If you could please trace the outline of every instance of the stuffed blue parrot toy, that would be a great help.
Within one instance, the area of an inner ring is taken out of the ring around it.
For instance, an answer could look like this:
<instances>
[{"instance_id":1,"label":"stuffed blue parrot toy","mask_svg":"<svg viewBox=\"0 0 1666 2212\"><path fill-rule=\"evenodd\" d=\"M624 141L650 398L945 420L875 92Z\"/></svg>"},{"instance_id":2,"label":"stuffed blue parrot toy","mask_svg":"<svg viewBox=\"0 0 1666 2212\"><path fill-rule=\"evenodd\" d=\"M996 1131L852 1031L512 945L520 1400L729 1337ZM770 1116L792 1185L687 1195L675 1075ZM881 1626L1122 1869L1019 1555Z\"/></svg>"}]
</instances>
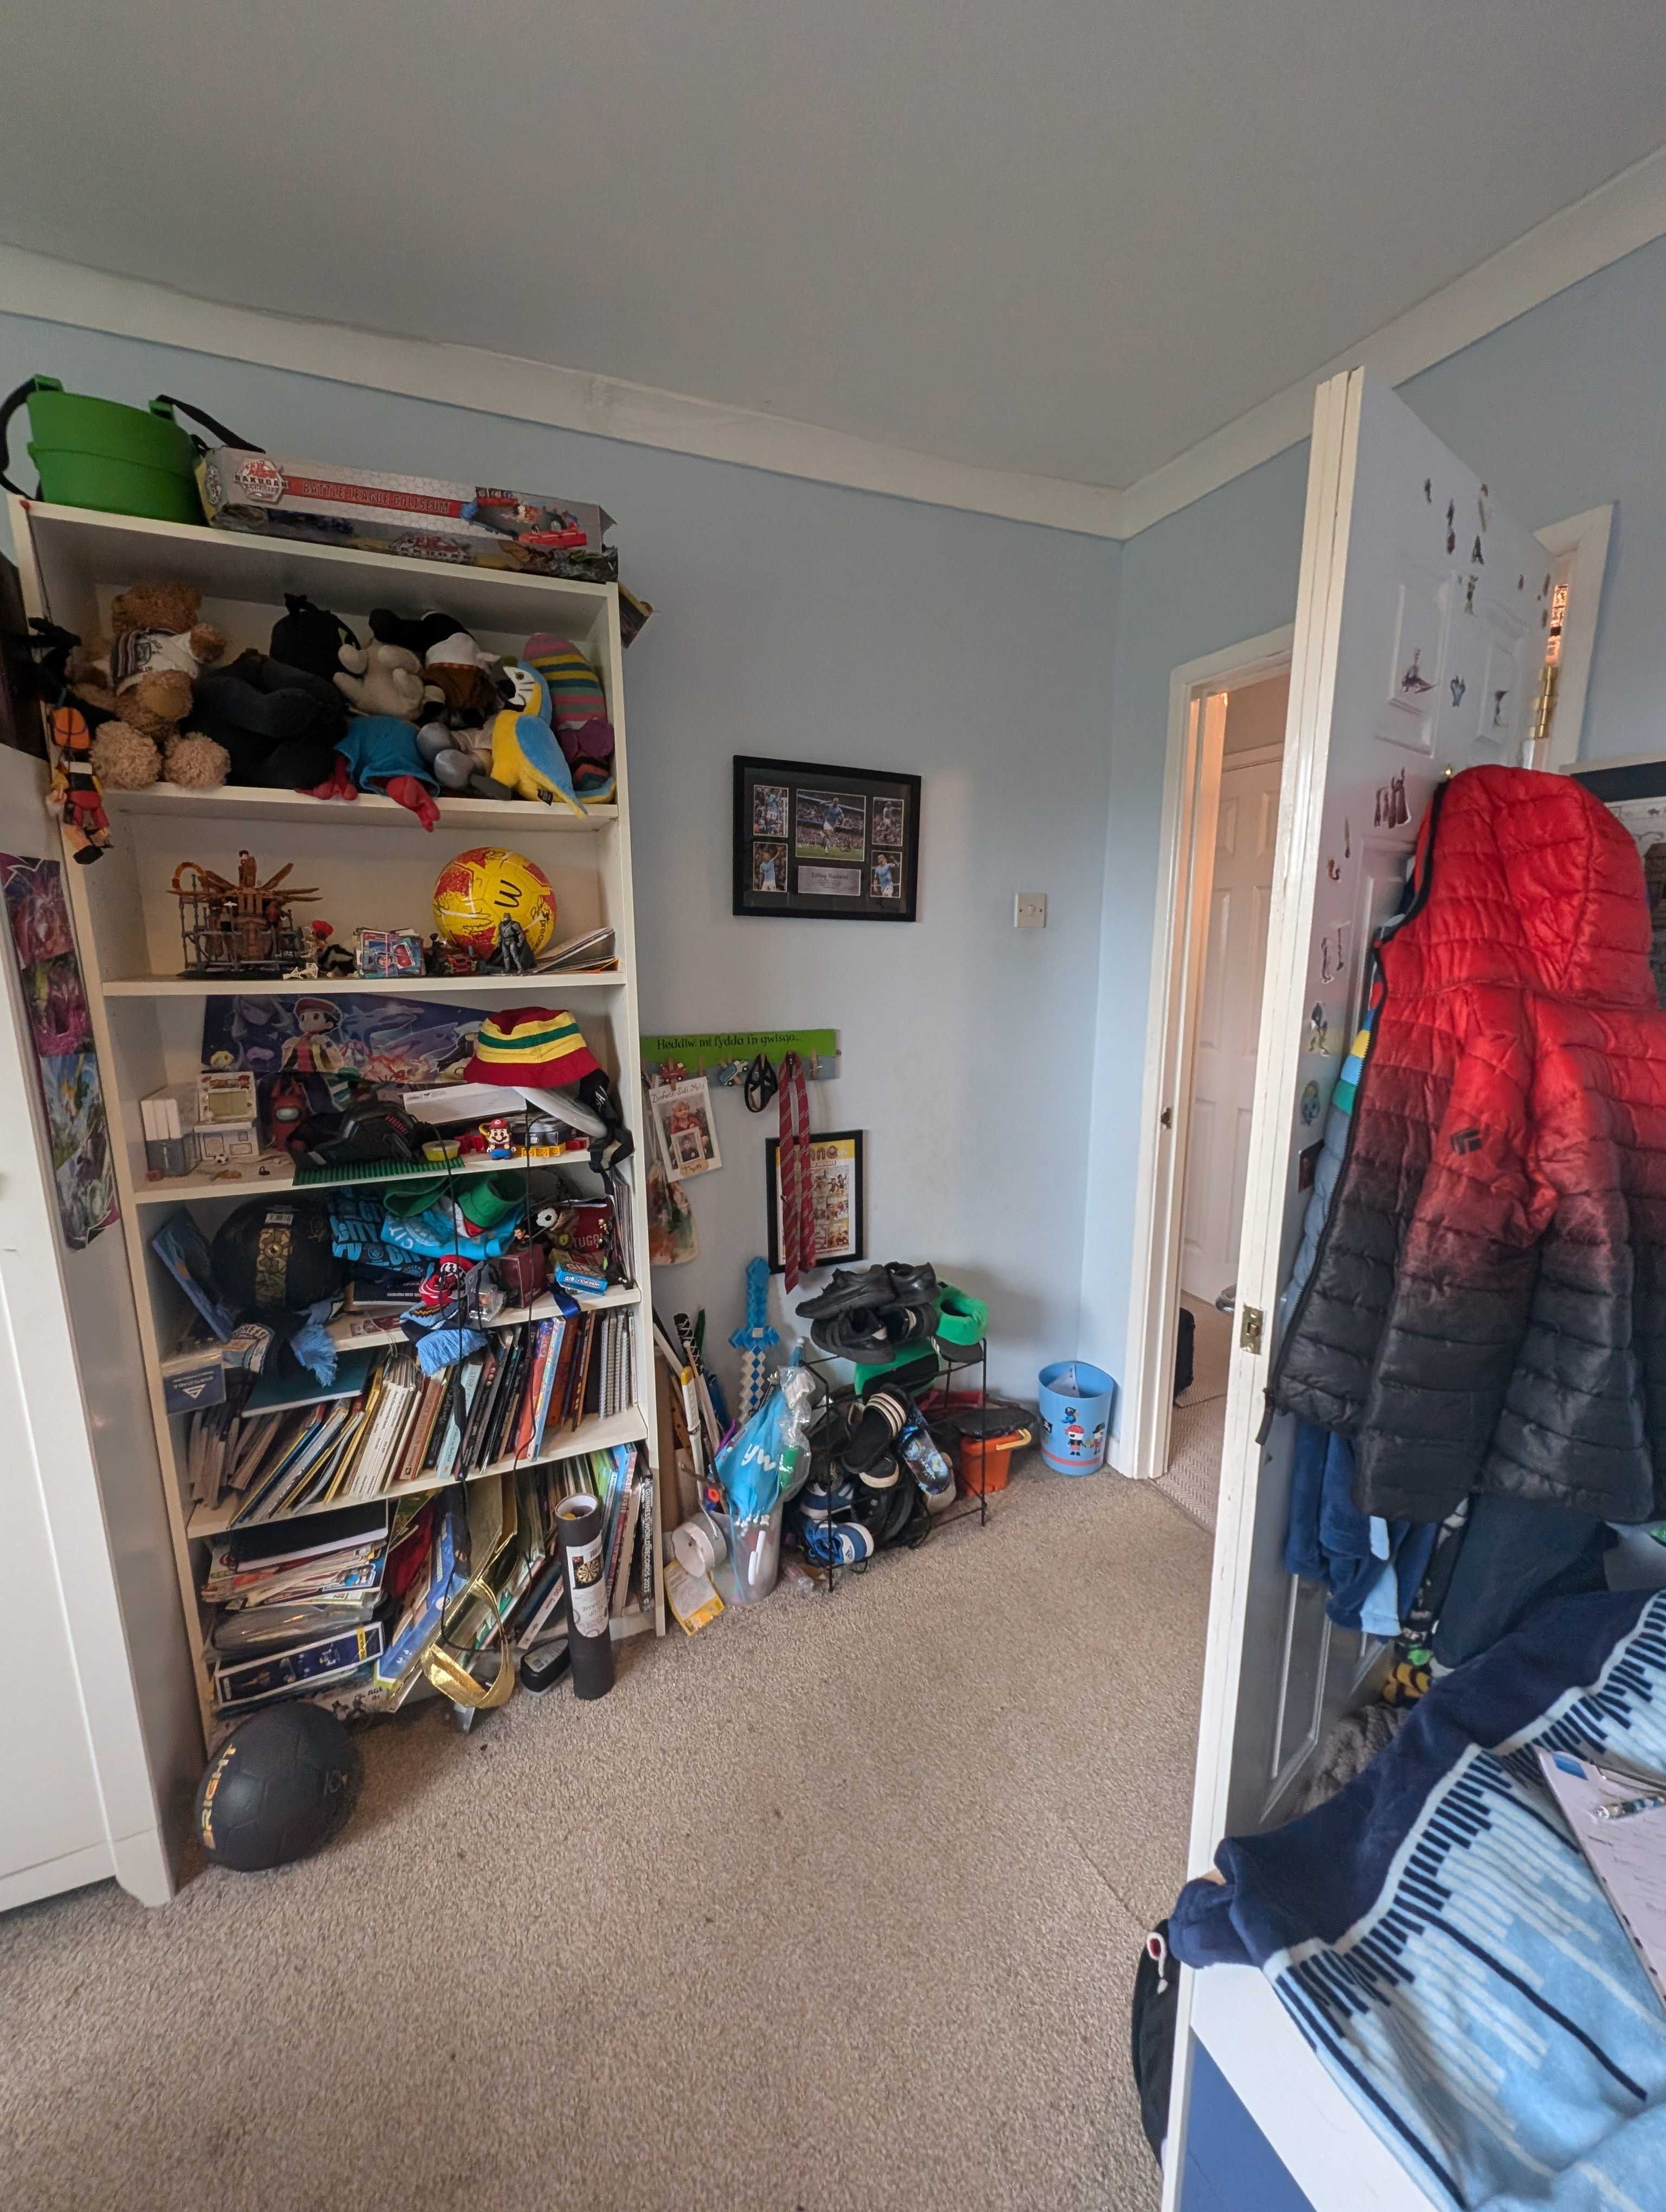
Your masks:
<instances>
[{"instance_id":1,"label":"stuffed blue parrot toy","mask_svg":"<svg viewBox=\"0 0 1666 2212\"><path fill-rule=\"evenodd\" d=\"M513 663L506 670L515 692L514 703L498 714L489 726L491 778L520 797L559 804L581 815L586 811L575 794L572 772L552 727L550 692L542 676L523 663Z\"/></svg>"}]
</instances>

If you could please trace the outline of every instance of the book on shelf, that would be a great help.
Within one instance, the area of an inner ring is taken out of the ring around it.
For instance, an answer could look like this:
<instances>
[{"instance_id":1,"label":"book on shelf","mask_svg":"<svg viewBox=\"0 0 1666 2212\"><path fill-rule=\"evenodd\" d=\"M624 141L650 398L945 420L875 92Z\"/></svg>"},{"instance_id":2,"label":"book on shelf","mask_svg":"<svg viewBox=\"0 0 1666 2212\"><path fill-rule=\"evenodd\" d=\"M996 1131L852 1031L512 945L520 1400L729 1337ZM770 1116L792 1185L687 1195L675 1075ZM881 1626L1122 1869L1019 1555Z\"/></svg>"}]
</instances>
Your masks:
<instances>
[{"instance_id":1,"label":"book on shelf","mask_svg":"<svg viewBox=\"0 0 1666 2212\"><path fill-rule=\"evenodd\" d=\"M338 1507L295 1522L236 1531L225 1543L240 1567L277 1565L309 1559L347 1545L385 1542L390 1531L390 1509L386 1504L370 1503Z\"/></svg>"},{"instance_id":2,"label":"book on shelf","mask_svg":"<svg viewBox=\"0 0 1666 2212\"><path fill-rule=\"evenodd\" d=\"M193 1216L184 1206L168 1217L150 1237L152 1249L220 1342L227 1342L233 1334L236 1319L216 1291L207 1243Z\"/></svg>"},{"instance_id":3,"label":"book on shelf","mask_svg":"<svg viewBox=\"0 0 1666 2212\"><path fill-rule=\"evenodd\" d=\"M216 1667L213 1679L213 1696L217 1714L229 1715L351 1674L381 1654L384 1639L383 1625L375 1621L337 1632L311 1642L296 1644L275 1655Z\"/></svg>"},{"instance_id":4,"label":"book on shelf","mask_svg":"<svg viewBox=\"0 0 1666 2212\"><path fill-rule=\"evenodd\" d=\"M322 1601L337 1598L359 1597L380 1589L386 1538L303 1559L267 1565L240 1565L218 1545L211 1545L209 1566L200 1587L201 1596L210 1604L247 1607L281 1602Z\"/></svg>"},{"instance_id":5,"label":"book on shelf","mask_svg":"<svg viewBox=\"0 0 1666 2212\"><path fill-rule=\"evenodd\" d=\"M639 1516L636 1479L634 1473L625 1485L615 1507L611 1539L609 1581L609 1613L613 1618L623 1614L635 1550Z\"/></svg>"},{"instance_id":6,"label":"book on shelf","mask_svg":"<svg viewBox=\"0 0 1666 2212\"><path fill-rule=\"evenodd\" d=\"M564 1607L566 1593L564 1573L558 1548L550 1553L508 1626L517 1655L523 1654L556 1632L558 1612Z\"/></svg>"},{"instance_id":7,"label":"book on shelf","mask_svg":"<svg viewBox=\"0 0 1666 2212\"><path fill-rule=\"evenodd\" d=\"M305 1601L266 1602L220 1609L210 1633L208 1647L219 1662L262 1656L371 1621L382 1602L382 1593L377 1589Z\"/></svg>"},{"instance_id":8,"label":"book on shelf","mask_svg":"<svg viewBox=\"0 0 1666 2212\"><path fill-rule=\"evenodd\" d=\"M411 1541L419 1553L411 1579L402 1592L402 1608L387 1635L372 1678L388 1711L398 1709L420 1677L423 1660L439 1631L445 1607L455 1589L465 1549L465 1522L457 1492L441 1493L412 1524Z\"/></svg>"},{"instance_id":9,"label":"book on shelf","mask_svg":"<svg viewBox=\"0 0 1666 2212\"><path fill-rule=\"evenodd\" d=\"M368 1349L345 1353L337 1359L334 1379L325 1385L305 1367L294 1376L282 1378L263 1374L255 1382L245 1402L245 1412L251 1414L307 1407L321 1402L356 1396L364 1385L372 1356Z\"/></svg>"},{"instance_id":10,"label":"book on shelf","mask_svg":"<svg viewBox=\"0 0 1666 2212\"><path fill-rule=\"evenodd\" d=\"M315 1697L336 1711L388 1711L400 1705L423 1676L435 1638L443 1630L458 1655L485 1655L499 1641L515 1656L567 1632L556 1506L572 1489L587 1490L604 1504L606 1587L613 1618L654 1605L653 1482L644 1454L631 1444L502 1468L465 1487L455 1482L417 1498L368 1499L331 1506L298 1519L240 1524L211 1540L200 1595L217 1612L206 1641L216 1717L227 1721L280 1698ZM449 1377L421 1378L414 1358L396 1353L387 1364L408 1370L384 1386L362 1441L357 1479L368 1480L379 1464L397 1472L424 1421L432 1433ZM515 1434L526 1395L542 1387L537 1375L538 1327L527 1324L523 1344L508 1349L497 1377L504 1436ZM268 1417L272 1422L322 1424L348 1417L344 1401ZM459 1605L475 1574L489 1570L493 1604ZM270 1473L281 1481L289 1471L280 1455ZM483 1428L483 1449L496 1440Z\"/></svg>"},{"instance_id":11,"label":"book on shelf","mask_svg":"<svg viewBox=\"0 0 1666 2212\"><path fill-rule=\"evenodd\" d=\"M655 1545L654 1486L651 1475L646 1469L639 1487L640 1507L639 1522L639 1555L638 1577L642 1608L652 1613L655 1601Z\"/></svg>"},{"instance_id":12,"label":"book on shelf","mask_svg":"<svg viewBox=\"0 0 1666 2212\"><path fill-rule=\"evenodd\" d=\"M191 1497L223 1516L223 1526L240 1532L417 1490L428 1491L539 1460L581 1431L586 1419L617 1415L631 1405L622 1363L631 1315L623 1312L522 1321L499 1333L481 1350L433 1376L424 1376L416 1351L404 1341L344 1358L331 1395L308 1384L295 1402L245 1409L208 1408L185 1418L184 1462ZM611 1488L603 1496L611 1516L618 1501Z\"/></svg>"}]
</instances>

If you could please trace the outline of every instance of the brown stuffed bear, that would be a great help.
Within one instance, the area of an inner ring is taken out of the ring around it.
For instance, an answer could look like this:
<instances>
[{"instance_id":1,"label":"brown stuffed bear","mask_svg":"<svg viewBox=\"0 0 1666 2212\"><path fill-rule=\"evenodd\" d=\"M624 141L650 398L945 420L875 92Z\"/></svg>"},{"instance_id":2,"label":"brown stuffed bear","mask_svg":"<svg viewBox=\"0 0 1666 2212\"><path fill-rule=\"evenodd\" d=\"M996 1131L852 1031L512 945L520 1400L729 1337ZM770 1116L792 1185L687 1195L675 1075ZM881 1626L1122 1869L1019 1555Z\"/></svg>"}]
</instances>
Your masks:
<instances>
[{"instance_id":1,"label":"brown stuffed bear","mask_svg":"<svg viewBox=\"0 0 1666 2212\"><path fill-rule=\"evenodd\" d=\"M94 764L101 781L118 788L142 788L164 772L170 780L204 788L224 781L228 763L223 749L205 738L182 735L180 726L192 710L193 678L204 665L220 658L228 642L217 627L200 622L201 596L193 587L173 582L134 586L115 597L111 606L112 641L107 648L85 650L73 660L70 676L78 696L119 719L101 726L94 743Z\"/></svg>"}]
</instances>

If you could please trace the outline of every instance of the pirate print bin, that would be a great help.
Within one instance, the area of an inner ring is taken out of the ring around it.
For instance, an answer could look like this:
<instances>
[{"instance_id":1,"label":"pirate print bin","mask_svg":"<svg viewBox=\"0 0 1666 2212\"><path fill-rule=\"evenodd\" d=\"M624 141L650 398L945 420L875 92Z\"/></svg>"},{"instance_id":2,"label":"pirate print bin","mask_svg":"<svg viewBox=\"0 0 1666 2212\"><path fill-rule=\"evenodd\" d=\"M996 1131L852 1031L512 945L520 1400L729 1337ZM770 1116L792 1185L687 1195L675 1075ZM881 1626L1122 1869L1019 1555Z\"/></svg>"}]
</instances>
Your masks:
<instances>
[{"instance_id":1,"label":"pirate print bin","mask_svg":"<svg viewBox=\"0 0 1666 2212\"><path fill-rule=\"evenodd\" d=\"M1037 1381L1043 1459L1050 1469L1068 1475L1085 1475L1098 1471L1104 1463L1110 1421L1117 1387L1114 1379L1087 1362L1073 1361L1053 1364L1042 1370Z\"/></svg>"}]
</instances>

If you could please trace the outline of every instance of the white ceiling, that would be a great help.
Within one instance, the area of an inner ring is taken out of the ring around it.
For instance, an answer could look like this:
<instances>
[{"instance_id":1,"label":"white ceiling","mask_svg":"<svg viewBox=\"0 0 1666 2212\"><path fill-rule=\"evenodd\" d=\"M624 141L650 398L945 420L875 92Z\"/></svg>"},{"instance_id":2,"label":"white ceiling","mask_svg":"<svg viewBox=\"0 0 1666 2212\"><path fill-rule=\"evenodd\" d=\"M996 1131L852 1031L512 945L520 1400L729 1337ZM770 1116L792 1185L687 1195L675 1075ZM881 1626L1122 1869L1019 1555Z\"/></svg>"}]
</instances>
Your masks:
<instances>
[{"instance_id":1,"label":"white ceiling","mask_svg":"<svg viewBox=\"0 0 1666 2212\"><path fill-rule=\"evenodd\" d=\"M772 413L960 462L1105 485L1127 485L1335 356L1666 140L1666 38L1650 0L293 0L281 9L194 0L60 0L11 18L0 67L0 236L27 248L226 301L519 356Z\"/></svg>"}]
</instances>

